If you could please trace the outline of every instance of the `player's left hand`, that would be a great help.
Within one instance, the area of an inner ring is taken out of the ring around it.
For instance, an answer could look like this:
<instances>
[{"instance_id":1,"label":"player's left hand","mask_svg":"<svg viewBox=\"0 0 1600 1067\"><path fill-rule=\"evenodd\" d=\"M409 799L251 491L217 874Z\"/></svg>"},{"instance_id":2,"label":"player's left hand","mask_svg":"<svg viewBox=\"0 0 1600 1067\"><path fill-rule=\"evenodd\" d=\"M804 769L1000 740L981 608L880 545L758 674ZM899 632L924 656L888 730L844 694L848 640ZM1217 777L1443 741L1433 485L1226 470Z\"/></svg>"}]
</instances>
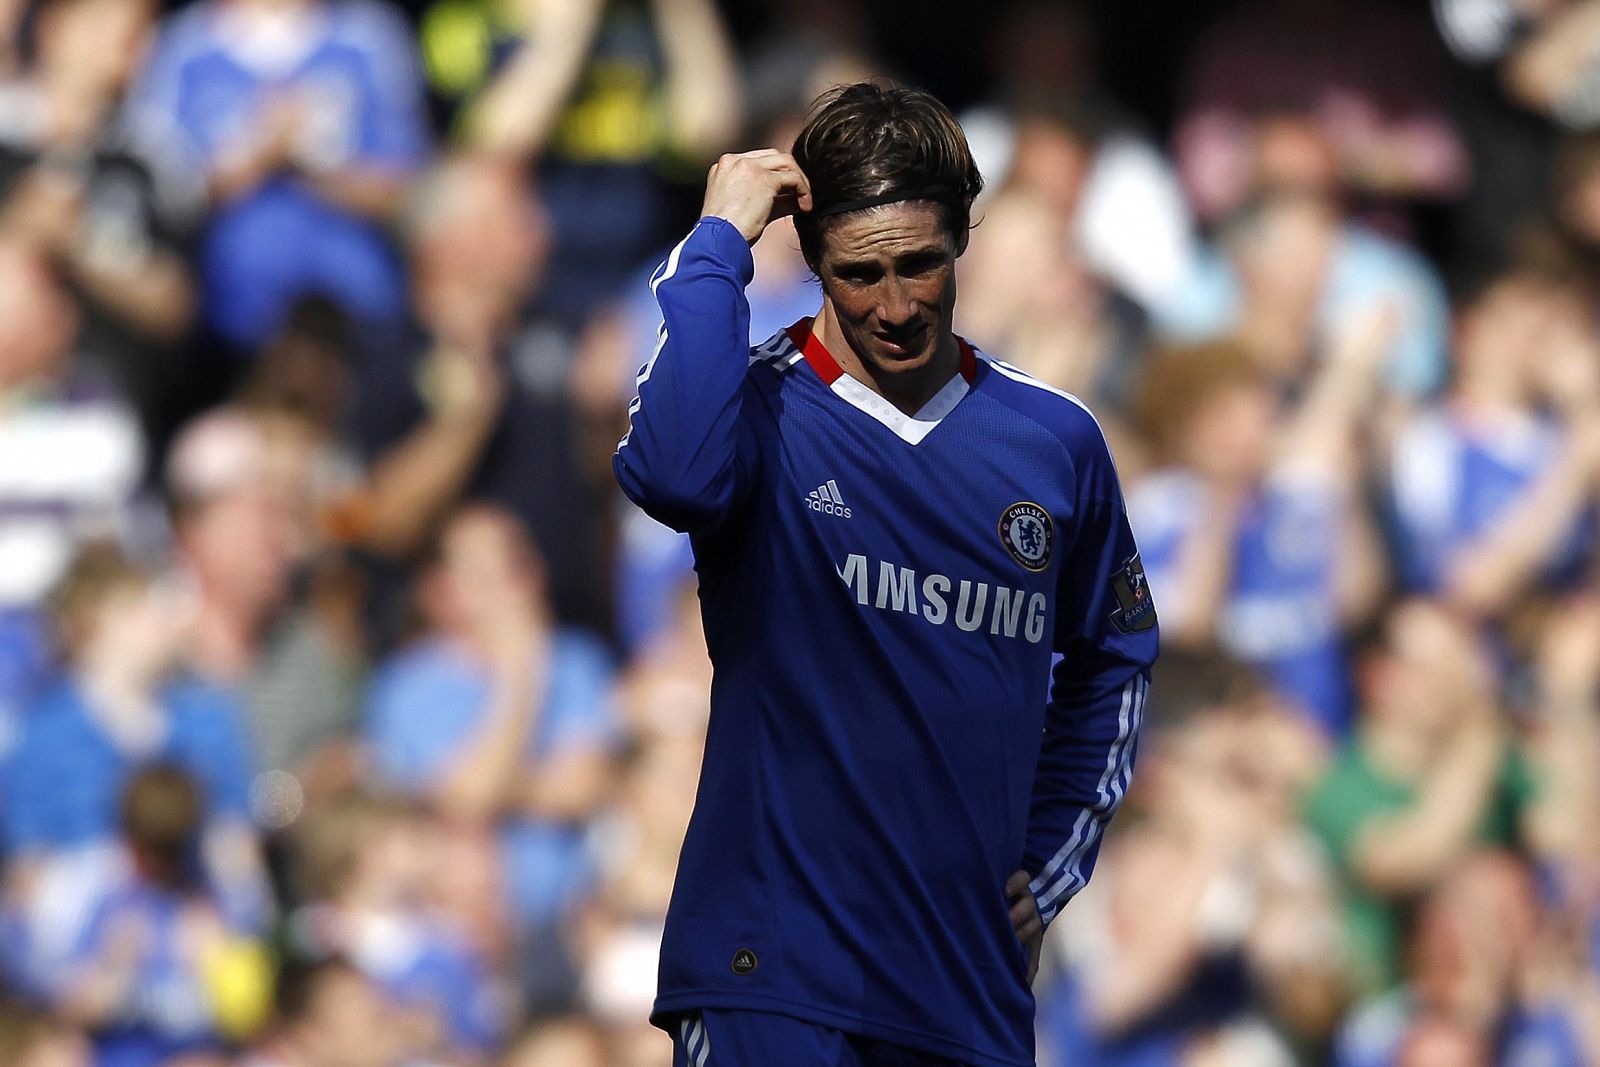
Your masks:
<instances>
[{"instance_id":1,"label":"player's left hand","mask_svg":"<svg viewBox=\"0 0 1600 1067\"><path fill-rule=\"evenodd\" d=\"M1044 931L1044 925L1038 910L1037 902L1029 886L1031 877L1025 870L1018 870L1009 877L1005 886L1006 895L1010 905L1009 915L1017 937L1028 951L1027 980L1031 987L1039 967Z\"/></svg>"}]
</instances>

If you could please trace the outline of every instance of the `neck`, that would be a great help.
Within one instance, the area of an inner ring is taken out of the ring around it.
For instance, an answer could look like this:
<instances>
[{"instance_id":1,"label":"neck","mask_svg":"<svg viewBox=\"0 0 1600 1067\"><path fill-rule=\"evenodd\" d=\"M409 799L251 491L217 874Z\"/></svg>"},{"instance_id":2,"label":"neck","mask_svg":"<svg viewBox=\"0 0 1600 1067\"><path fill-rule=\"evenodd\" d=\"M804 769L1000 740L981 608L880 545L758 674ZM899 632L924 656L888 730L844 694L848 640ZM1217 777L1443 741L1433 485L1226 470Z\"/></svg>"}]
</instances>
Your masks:
<instances>
[{"instance_id":1,"label":"neck","mask_svg":"<svg viewBox=\"0 0 1600 1067\"><path fill-rule=\"evenodd\" d=\"M201 672L211 677L227 680L238 680L248 674L259 645L261 623L243 611L230 609L215 598L209 597L200 605L191 650L192 659Z\"/></svg>"},{"instance_id":2,"label":"neck","mask_svg":"<svg viewBox=\"0 0 1600 1067\"><path fill-rule=\"evenodd\" d=\"M826 299L813 325L813 331L844 372L888 401L905 414L914 415L960 371L960 346L953 333L947 329L942 332L932 357L924 366L909 371L887 372L862 359L849 343L839 324L830 301Z\"/></svg>"}]
</instances>

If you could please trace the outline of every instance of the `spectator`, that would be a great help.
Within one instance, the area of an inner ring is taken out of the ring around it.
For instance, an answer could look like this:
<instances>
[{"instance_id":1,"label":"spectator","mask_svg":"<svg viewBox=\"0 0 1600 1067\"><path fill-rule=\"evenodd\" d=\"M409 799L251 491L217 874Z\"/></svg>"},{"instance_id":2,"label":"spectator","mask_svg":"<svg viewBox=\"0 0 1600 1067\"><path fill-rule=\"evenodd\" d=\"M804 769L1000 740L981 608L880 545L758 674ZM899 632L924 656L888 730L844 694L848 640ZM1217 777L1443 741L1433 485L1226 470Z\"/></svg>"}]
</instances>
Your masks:
<instances>
[{"instance_id":1,"label":"spectator","mask_svg":"<svg viewBox=\"0 0 1600 1067\"><path fill-rule=\"evenodd\" d=\"M158 582L109 547L89 546L55 593L54 613L65 658L64 675L27 711L23 733L5 766L4 828L8 855L20 861L32 853L107 843L115 836L119 793L136 768L168 758L192 772L205 788L208 822L242 829L247 825L251 754L234 706L203 685L171 682L171 673L192 617L191 609L171 584Z\"/></svg>"},{"instance_id":2,"label":"spectator","mask_svg":"<svg viewBox=\"0 0 1600 1067\"><path fill-rule=\"evenodd\" d=\"M170 583L158 583L110 548L91 547L80 557L56 593L54 612L65 659L63 675L40 693L23 713L21 734L0 769L0 827L7 857L6 876L18 944L3 958L8 971L26 988L46 988L82 935L82 924L103 894L118 883L125 864L116 844L119 796L136 772L159 761L185 768L204 787L206 815L202 846L207 876L235 925L248 926L265 920L268 903L259 853L250 824L247 795L252 775L252 755L237 708L223 693L202 684L173 680L172 671L193 614Z\"/></svg>"},{"instance_id":3,"label":"spectator","mask_svg":"<svg viewBox=\"0 0 1600 1067\"><path fill-rule=\"evenodd\" d=\"M163 437L175 347L190 327L194 301L185 247L203 204L203 191L187 172L170 132L123 105L124 94L150 37L155 8L145 0L54 0L41 6L36 24L32 62L19 77L0 83L0 232L34 249L55 267L83 308L83 333L78 347L114 373L135 400L151 438Z\"/></svg>"},{"instance_id":4,"label":"spectator","mask_svg":"<svg viewBox=\"0 0 1600 1067\"><path fill-rule=\"evenodd\" d=\"M1069 973L1043 1000L1044 1036L1053 1047L1041 1063L1109 1066L1151 1063L1287 1064L1294 1061L1284 1035L1273 1033L1271 1008L1308 1047L1326 1036L1344 977L1337 945L1336 899L1332 878L1298 819L1297 800L1315 745L1304 726L1249 681L1238 682L1239 665L1219 666L1214 660L1186 677L1202 691L1181 714L1171 706L1141 756L1143 777L1130 798L1144 816L1104 859L1111 882L1075 905L1087 910L1065 950Z\"/></svg>"},{"instance_id":5,"label":"spectator","mask_svg":"<svg viewBox=\"0 0 1600 1067\"><path fill-rule=\"evenodd\" d=\"M1478 619L1497 619L1525 593L1568 585L1593 555L1594 509L1600 487L1600 358L1585 292L1529 271L1510 271L1499 276L1464 303L1457 332L1455 373L1447 398L1410 418L1395 441L1390 470L1398 532L1397 558L1401 575L1412 590L1441 596Z\"/></svg>"},{"instance_id":6,"label":"spectator","mask_svg":"<svg viewBox=\"0 0 1600 1067\"><path fill-rule=\"evenodd\" d=\"M1121 422L1143 347L1146 316L1136 304L1113 287L1114 276L1095 263L1091 252L1072 235L1085 206L1099 135L1081 116L1037 107L1016 116L1010 174L1005 184L984 200L983 219L959 265L963 290L962 331L976 344L1005 351L1010 361L1049 384L1092 401L1122 464L1127 462L1132 443Z\"/></svg>"},{"instance_id":7,"label":"spectator","mask_svg":"<svg viewBox=\"0 0 1600 1067\"><path fill-rule=\"evenodd\" d=\"M1396 319L1384 358L1386 391L1392 408L1415 404L1445 382L1448 310L1444 289L1431 265L1415 251L1342 216L1335 201L1320 192L1286 188L1270 191L1234 217L1222 236L1222 256L1206 258L1180 300L1167 304L1158 325L1166 335L1183 338L1238 337L1284 389L1291 390L1317 360L1326 358L1337 331L1351 321L1386 309Z\"/></svg>"},{"instance_id":8,"label":"spectator","mask_svg":"<svg viewBox=\"0 0 1600 1067\"><path fill-rule=\"evenodd\" d=\"M1274 688L1333 739L1348 729L1350 697L1341 636L1367 614L1383 583L1378 545L1357 495L1356 426L1374 391L1375 369L1387 335L1388 319L1375 316L1349 325L1337 351L1322 364L1295 412L1284 412L1265 376L1238 346L1224 343L1176 352L1147 366L1140 398L1141 420L1156 442L1165 465L1134 485L1129 494L1130 515L1170 647L1206 647L1214 643L1262 671Z\"/></svg>"},{"instance_id":9,"label":"spectator","mask_svg":"<svg viewBox=\"0 0 1600 1067\"><path fill-rule=\"evenodd\" d=\"M961 120L989 189L1020 187L1039 194L1041 181L1072 192L1066 206L1070 221L1065 252L1154 314L1180 293L1199 256L1192 216L1173 167L1129 113L1109 97L1098 81L1100 45L1085 5L1033 0L1013 7L993 30L991 48L998 83L992 95L995 102L966 111ZM1041 152L1040 138L1059 141L1062 131L1072 143L1063 151Z\"/></svg>"},{"instance_id":10,"label":"spectator","mask_svg":"<svg viewBox=\"0 0 1600 1067\"><path fill-rule=\"evenodd\" d=\"M526 13L480 0L438 0L423 17L422 36L435 89L464 110L457 128L466 147L528 166L535 174L552 223L552 270L537 299L542 312L573 328L613 295L645 256L660 246L673 230L661 174L678 161L689 161L692 176L732 139L738 128L740 95L732 51L713 0L652 0L648 3L584 0L527 7Z\"/></svg>"},{"instance_id":11,"label":"spectator","mask_svg":"<svg viewBox=\"0 0 1600 1067\"><path fill-rule=\"evenodd\" d=\"M1333 149L1333 165L1342 186L1362 196L1393 201L1451 198L1467 184L1467 159L1445 108L1443 71L1438 48L1423 22L1398 9L1376 2L1334 3L1329 0L1299 0L1293 3L1255 3L1227 16L1206 34L1189 58L1182 94L1182 113L1174 139L1178 165L1196 208L1207 221L1222 218L1243 204L1251 192L1260 160L1254 153L1258 121L1289 113L1314 123Z\"/></svg>"},{"instance_id":12,"label":"spectator","mask_svg":"<svg viewBox=\"0 0 1600 1067\"><path fill-rule=\"evenodd\" d=\"M537 1002L570 996L565 923L590 876L583 854L584 825L600 805L609 776L610 748L616 725L610 703L609 663L601 647L578 632L555 628L539 563L518 522L502 510L475 504L453 515L440 535L438 554L424 569L418 592L427 629L423 637L381 665L373 684L365 734L379 780L435 804L453 836L489 835L504 871L506 902L517 937L524 991Z\"/></svg>"},{"instance_id":13,"label":"spectator","mask_svg":"<svg viewBox=\"0 0 1600 1067\"><path fill-rule=\"evenodd\" d=\"M1462 626L1427 602L1409 602L1396 610L1359 664L1362 704L1357 732L1307 798L1306 816L1348 885L1346 934L1355 959L1357 988L1368 991L1389 987L1399 974L1403 905L1448 878L1479 843L1510 845L1517 840L1534 795L1528 764L1503 736L1488 663L1481 648Z\"/></svg>"},{"instance_id":14,"label":"spectator","mask_svg":"<svg viewBox=\"0 0 1600 1067\"><path fill-rule=\"evenodd\" d=\"M337 957L320 961L292 960L279 975L277 1020L268 1035L239 1061L246 1067L398 1067L411 1061L407 1027L402 1026L399 1011L359 969Z\"/></svg>"},{"instance_id":15,"label":"spectator","mask_svg":"<svg viewBox=\"0 0 1600 1067\"><path fill-rule=\"evenodd\" d=\"M397 13L373 0L205 0L177 13L165 26L135 101L179 128L206 179L214 213L200 244L204 323L226 343L249 356L272 335L295 300L308 293L324 294L366 327L396 324L403 316L403 273L383 231L400 207L410 177L429 149L415 48Z\"/></svg>"},{"instance_id":16,"label":"spectator","mask_svg":"<svg viewBox=\"0 0 1600 1067\"><path fill-rule=\"evenodd\" d=\"M1406 985L1354 1012L1337 1048L1336 1067L1382 1067L1437 1063L1538 1063L1576 1067L1593 1061L1593 1034L1584 1030L1600 1006L1591 972L1575 967L1571 951L1543 929L1532 874L1522 863L1507 854L1484 851L1469 856L1424 899L1414 930Z\"/></svg>"},{"instance_id":17,"label":"spectator","mask_svg":"<svg viewBox=\"0 0 1600 1067\"><path fill-rule=\"evenodd\" d=\"M75 360L74 341L80 319L77 309L39 256L10 244L0 244L0 503L0 609L13 611L33 609L67 568L79 544L88 539L115 537L127 531L131 502L144 465L144 449L136 418L108 382Z\"/></svg>"},{"instance_id":18,"label":"spectator","mask_svg":"<svg viewBox=\"0 0 1600 1067\"><path fill-rule=\"evenodd\" d=\"M168 473L178 564L197 596L195 633L185 649L186 664L195 676L241 705L258 752L260 776L250 790L256 814L268 828L287 824L301 811L309 765L324 747L355 727L360 712L361 651L317 602L294 598L291 584L308 531L296 528L295 496L304 489L284 466L260 415L224 407L201 417L182 429L169 456Z\"/></svg>"},{"instance_id":19,"label":"spectator","mask_svg":"<svg viewBox=\"0 0 1600 1067\"><path fill-rule=\"evenodd\" d=\"M559 617L601 628L607 613L596 606L605 568L599 520L613 491L584 478L576 455L573 416L564 388L565 341L522 312L545 269L548 244L545 218L513 166L478 157L447 159L421 186L409 223L418 335L393 350L363 364L358 384L358 438L369 460L375 498L367 540L393 560L409 563L435 533L442 517L463 498L492 501L519 516L549 562Z\"/></svg>"},{"instance_id":20,"label":"spectator","mask_svg":"<svg viewBox=\"0 0 1600 1067\"><path fill-rule=\"evenodd\" d=\"M131 862L131 876L100 904L88 927L84 945L56 994L64 1012L94 1030L97 1063L114 1067L157 1067L174 1059L219 1054L224 1038L249 1038L265 1021L271 1005L271 971L262 946L229 926L222 904L206 889L199 861L204 810L200 789L192 777L174 767L155 765L133 776L122 798L121 827Z\"/></svg>"},{"instance_id":21,"label":"spectator","mask_svg":"<svg viewBox=\"0 0 1600 1067\"><path fill-rule=\"evenodd\" d=\"M472 946L437 913L430 896L430 880L437 878L441 827L429 816L402 804L362 793L346 793L327 802L297 827L294 852L298 888L308 903L291 919L295 938L304 954L348 959L381 988L390 1001L406 1012L421 1053L452 1063L482 1062L496 1051L504 1034L506 997Z\"/></svg>"}]
</instances>

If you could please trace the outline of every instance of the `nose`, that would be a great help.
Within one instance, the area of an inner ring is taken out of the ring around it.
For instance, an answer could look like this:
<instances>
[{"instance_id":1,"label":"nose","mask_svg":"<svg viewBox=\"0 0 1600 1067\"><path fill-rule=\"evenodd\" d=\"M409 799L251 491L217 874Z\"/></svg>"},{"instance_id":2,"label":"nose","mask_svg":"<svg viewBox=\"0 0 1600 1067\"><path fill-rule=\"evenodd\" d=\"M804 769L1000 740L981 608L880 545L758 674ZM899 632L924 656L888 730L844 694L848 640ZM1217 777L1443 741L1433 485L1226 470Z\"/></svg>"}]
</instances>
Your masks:
<instances>
[{"instance_id":1,"label":"nose","mask_svg":"<svg viewBox=\"0 0 1600 1067\"><path fill-rule=\"evenodd\" d=\"M918 316L918 304L906 285L900 279L892 277L885 278L877 312L881 323L888 328L911 324Z\"/></svg>"}]
</instances>

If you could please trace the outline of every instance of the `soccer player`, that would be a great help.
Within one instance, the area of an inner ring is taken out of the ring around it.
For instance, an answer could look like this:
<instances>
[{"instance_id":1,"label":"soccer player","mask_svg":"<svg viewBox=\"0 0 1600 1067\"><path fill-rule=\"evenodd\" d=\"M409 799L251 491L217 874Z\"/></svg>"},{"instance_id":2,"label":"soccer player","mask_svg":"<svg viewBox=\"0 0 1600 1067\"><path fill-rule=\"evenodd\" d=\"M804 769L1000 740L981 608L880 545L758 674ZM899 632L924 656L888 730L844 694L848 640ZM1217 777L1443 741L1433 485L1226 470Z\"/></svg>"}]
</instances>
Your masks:
<instances>
[{"instance_id":1,"label":"soccer player","mask_svg":"<svg viewBox=\"0 0 1600 1067\"><path fill-rule=\"evenodd\" d=\"M958 123L931 95L860 83L837 91L814 112L789 154L772 149L722 157L710 171L702 218L651 280L665 320L614 462L623 490L653 516L692 534L714 679L704 769L667 919L654 1021L675 1035L677 1067L824 1067L897 1064L1032 1065L1033 976L1045 927L1090 876L1104 828L1127 788L1156 639L1156 620L1103 434L1082 404L974 348L952 332L955 261L966 246L970 206L982 183ZM821 311L750 350L746 334L752 245L772 218L793 212L803 254L821 282Z\"/></svg>"}]
</instances>

